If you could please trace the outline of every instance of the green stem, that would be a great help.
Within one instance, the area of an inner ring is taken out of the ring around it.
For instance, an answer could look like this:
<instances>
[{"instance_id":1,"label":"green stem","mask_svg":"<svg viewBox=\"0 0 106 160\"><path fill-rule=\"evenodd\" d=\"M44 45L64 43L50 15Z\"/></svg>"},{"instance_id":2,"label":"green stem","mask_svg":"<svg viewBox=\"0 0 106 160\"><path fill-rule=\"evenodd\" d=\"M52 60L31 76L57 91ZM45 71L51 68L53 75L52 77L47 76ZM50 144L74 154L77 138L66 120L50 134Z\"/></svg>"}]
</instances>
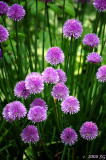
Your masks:
<instances>
[{"instance_id":1,"label":"green stem","mask_svg":"<svg viewBox=\"0 0 106 160\"><path fill-rule=\"evenodd\" d=\"M79 15L80 17L80 14L78 10L79 8L80 1L78 0L76 12L75 17L77 20Z\"/></svg>"},{"instance_id":2,"label":"green stem","mask_svg":"<svg viewBox=\"0 0 106 160\"><path fill-rule=\"evenodd\" d=\"M77 82L79 82L80 78L80 74L81 62L82 54L82 50L81 48L80 60L78 68L78 75ZM77 88L78 84L77 86L76 84L75 89L75 94L76 96Z\"/></svg>"},{"instance_id":3,"label":"green stem","mask_svg":"<svg viewBox=\"0 0 106 160\"><path fill-rule=\"evenodd\" d=\"M68 148L68 153L67 160L70 160L70 148Z\"/></svg>"},{"instance_id":4,"label":"green stem","mask_svg":"<svg viewBox=\"0 0 106 160\"><path fill-rule=\"evenodd\" d=\"M70 66L69 64L69 70L71 73L71 78L70 76L71 80L71 83L70 94L73 94L74 82L74 77L75 67L77 54L77 50L78 40L76 41L74 38L74 42L73 46L75 46L73 49L74 56L73 54L72 57L72 61Z\"/></svg>"},{"instance_id":5,"label":"green stem","mask_svg":"<svg viewBox=\"0 0 106 160\"><path fill-rule=\"evenodd\" d=\"M86 142L86 160L88 160L88 142Z\"/></svg>"},{"instance_id":6,"label":"green stem","mask_svg":"<svg viewBox=\"0 0 106 160\"><path fill-rule=\"evenodd\" d=\"M50 155L48 153L46 149L45 144L43 141L42 137L44 137L43 134L44 136L43 132L43 128L41 123L40 125L38 122L37 126L39 135L41 142L41 143L46 154L49 159L52 159Z\"/></svg>"},{"instance_id":7,"label":"green stem","mask_svg":"<svg viewBox=\"0 0 106 160\"><path fill-rule=\"evenodd\" d=\"M38 60L37 53L37 35L38 29L37 28L38 20L37 16L38 18L38 0L36 0L36 11L35 24L35 71L37 71L37 58Z\"/></svg>"},{"instance_id":8,"label":"green stem","mask_svg":"<svg viewBox=\"0 0 106 160\"><path fill-rule=\"evenodd\" d=\"M15 24L16 34L16 45L17 55L18 63L17 61L18 67L18 73L19 71L18 75L19 73L19 78L22 79L22 64L20 52L19 48L19 44L18 31L18 22L16 20Z\"/></svg>"},{"instance_id":9,"label":"green stem","mask_svg":"<svg viewBox=\"0 0 106 160\"><path fill-rule=\"evenodd\" d=\"M65 143L62 155L61 160L64 160L65 155L68 145L66 144Z\"/></svg>"},{"instance_id":10,"label":"green stem","mask_svg":"<svg viewBox=\"0 0 106 160\"><path fill-rule=\"evenodd\" d=\"M53 46L52 42L52 38L50 28L49 16L48 9L48 5L47 7L47 19L49 32L50 41L51 47Z\"/></svg>"},{"instance_id":11,"label":"green stem","mask_svg":"<svg viewBox=\"0 0 106 160\"><path fill-rule=\"evenodd\" d=\"M98 111L99 111L100 107L103 97L103 95L106 91L106 84L104 83L103 85L102 83L97 94L95 98L94 99L91 109L89 113L89 118L90 120L93 114L94 116L94 110L95 112L95 116Z\"/></svg>"},{"instance_id":12,"label":"green stem","mask_svg":"<svg viewBox=\"0 0 106 160\"><path fill-rule=\"evenodd\" d=\"M14 82L10 79L11 75L9 77L9 71L10 71L8 66L7 65L5 57L3 51L1 44L0 43L0 47L2 51L2 54L3 64L5 76L3 77L5 77L7 81L6 81L7 83L7 85L9 89L12 99L13 101L14 99L14 97L12 93L12 90ZM7 79L8 79L9 80L7 80Z\"/></svg>"},{"instance_id":13,"label":"green stem","mask_svg":"<svg viewBox=\"0 0 106 160\"><path fill-rule=\"evenodd\" d=\"M98 27L101 16L101 15L102 14L97 12L96 17L93 28L93 32L91 32L96 34L97 32Z\"/></svg>"},{"instance_id":14,"label":"green stem","mask_svg":"<svg viewBox=\"0 0 106 160\"><path fill-rule=\"evenodd\" d=\"M27 0L25 0L25 8L26 12L25 21L25 27L26 25L25 30L27 36L25 37L26 39L25 38L26 44L26 48L28 48L28 56L29 62L30 70L33 71L33 67L31 57L31 48L30 45L31 47L30 43L31 45L30 40L29 36L30 38L30 33L29 29L30 27L28 21L28 13Z\"/></svg>"},{"instance_id":15,"label":"green stem","mask_svg":"<svg viewBox=\"0 0 106 160\"><path fill-rule=\"evenodd\" d=\"M53 44L57 46L57 45L56 32L55 21L56 13L54 13L54 22L53 26L54 24L53 31L54 35L53 33L54 40Z\"/></svg>"},{"instance_id":16,"label":"green stem","mask_svg":"<svg viewBox=\"0 0 106 160\"><path fill-rule=\"evenodd\" d=\"M69 58L69 56L72 61L71 57L73 56L70 54L72 39L74 37L71 37L69 48L68 50L68 54L66 60L67 58L66 65L66 76L68 74L68 70Z\"/></svg>"},{"instance_id":17,"label":"green stem","mask_svg":"<svg viewBox=\"0 0 106 160\"><path fill-rule=\"evenodd\" d=\"M14 49L12 43L10 36L9 35L9 39L12 50L15 58L15 62L16 61L16 57ZM1 16L5 27L7 28L7 26L5 22L5 20L3 16ZM16 66L14 67L16 68ZM17 70L18 69L16 69L16 70Z\"/></svg>"},{"instance_id":18,"label":"green stem","mask_svg":"<svg viewBox=\"0 0 106 160\"><path fill-rule=\"evenodd\" d=\"M87 0L85 4L81 4L81 16L79 18L83 25L83 21L85 16L85 12L87 4Z\"/></svg>"},{"instance_id":19,"label":"green stem","mask_svg":"<svg viewBox=\"0 0 106 160\"><path fill-rule=\"evenodd\" d=\"M63 17L62 26L63 28L65 14L65 0L63 2ZM61 47L63 50L63 30L62 32L62 36Z\"/></svg>"},{"instance_id":20,"label":"green stem","mask_svg":"<svg viewBox=\"0 0 106 160\"><path fill-rule=\"evenodd\" d=\"M32 149L34 160L37 160L37 152L35 146L35 144L31 143Z\"/></svg>"},{"instance_id":21,"label":"green stem","mask_svg":"<svg viewBox=\"0 0 106 160\"><path fill-rule=\"evenodd\" d=\"M47 5L47 3L45 3L45 9L44 18L43 31L43 40L42 53L42 72L44 69L44 48L45 36L45 30L46 18Z\"/></svg>"}]
</instances>

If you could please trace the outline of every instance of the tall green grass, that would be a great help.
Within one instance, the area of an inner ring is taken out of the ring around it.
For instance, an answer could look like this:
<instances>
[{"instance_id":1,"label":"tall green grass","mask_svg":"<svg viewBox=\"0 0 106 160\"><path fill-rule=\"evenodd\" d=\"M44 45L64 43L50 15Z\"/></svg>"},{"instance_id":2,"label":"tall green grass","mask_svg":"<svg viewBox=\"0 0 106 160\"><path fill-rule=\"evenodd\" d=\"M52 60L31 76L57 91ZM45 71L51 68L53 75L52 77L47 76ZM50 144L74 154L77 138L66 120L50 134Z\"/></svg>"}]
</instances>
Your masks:
<instances>
[{"instance_id":1,"label":"tall green grass","mask_svg":"<svg viewBox=\"0 0 106 160\"><path fill-rule=\"evenodd\" d=\"M106 63L105 52L106 52L105 43L106 41L105 32L106 13L104 12L100 14L95 9L92 4L87 4L75 3L74 1L62 0L64 1L56 0L53 4L51 3L46 4L39 1L29 0L22 1L20 0L20 4L25 8L26 14L23 20L17 23L15 23L4 15L4 18L0 17L0 23L8 29L10 34L9 39L5 42L1 44L2 52L3 56L0 60L0 110L0 119L1 123L0 128L0 160L15 160L28 159L32 160L39 159L53 159L82 160L84 155L87 159L88 155L105 155L106 151L105 135L106 129L105 119L106 113L106 85L97 81L96 74L98 68ZM48 65L44 59L48 49L53 46L60 47L63 51L65 56L65 60L63 64L54 68L61 68L67 73L67 80L66 84L70 91L70 95L75 96L80 101L80 110L77 114L71 115L66 115L61 111L60 102L54 100L51 94L51 92L53 85L49 85L45 84L45 88L43 92L32 96L25 100L16 98L14 95L14 85L21 80L24 80L28 73L35 72L41 73ZM39 142L35 144L24 144L21 139L20 135L23 128L27 125L32 123L25 118L21 121L17 121L13 123L8 123L3 119L2 114L3 109L7 103L17 100L20 100L26 107L29 111L29 106L33 100L38 97L44 98L48 106L48 116L46 121L37 125L40 138ZM92 32L97 34L100 39L100 44L98 48L93 50L101 54L103 58L102 62L97 64L86 63L86 57L91 51L90 49L82 44L82 40L85 35ZM65 38L62 33L62 28L65 21L72 18L75 18L81 21L83 25L83 31L82 36L78 40ZM80 137L79 130L82 124L87 121L92 121L97 124L99 131L99 135L95 140L88 142ZM71 147L68 146L61 143L60 135L63 129L70 126L78 133L78 141ZM10 5L16 1L7 3Z\"/></svg>"}]
</instances>

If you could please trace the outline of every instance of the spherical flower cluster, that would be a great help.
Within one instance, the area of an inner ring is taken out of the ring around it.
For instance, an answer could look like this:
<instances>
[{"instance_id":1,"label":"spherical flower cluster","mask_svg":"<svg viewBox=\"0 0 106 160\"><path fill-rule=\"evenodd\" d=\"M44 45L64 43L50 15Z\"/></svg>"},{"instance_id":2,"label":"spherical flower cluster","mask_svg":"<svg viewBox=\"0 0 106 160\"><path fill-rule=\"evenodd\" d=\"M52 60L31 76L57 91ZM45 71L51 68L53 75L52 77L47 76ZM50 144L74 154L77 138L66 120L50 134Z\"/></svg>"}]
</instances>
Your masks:
<instances>
[{"instance_id":1,"label":"spherical flower cluster","mask_svg":"<svg viewBox=\"0 0 106 160\"><path fill-rule=\"evenodd\" d=\"M102 58L97 52L92 52L94 53L90 53L87 57L87 62L90 62L95 64L101 62Z\"/></svg>"},{"instance_id":2,"label":"spherical flower cluster","mask_svg":"<svg viewBox=\"0 0 106 160\"><path fill-rule=\"evenodd\" d=\"M17 83L14 89L14 92L15 96L25 98L26 99L30 94L29 90L26 89L25 85L25 81L21 81Z\"/></svg>"},{"instance_id":3,"label":"spherical flower cluster","mask_svg":"<svg viewBox=\"0 0 106 160\"><path fill-rule=\"evenodd\" d=\"M60 83L65 83L67 79L65 72L61 69L56 69L57 73L58 72L59 79L59 83L62 82Z\"/></svg>"},{"instance_id":4,"label":"spherical flower cluster","mask_svg":"<svg viewBox=\"0 0 106 160\"><path fill-rule=\"evenodd\" d=\"M47 53L46 58L45 58L47 62L55 66L56 65L60 63L63 63L64 59L64 54L62 50L58 47L53 47L49 49Z\"/></svg>"},{"instance_id":5,"label":"spherical flower cluster","mask_svg":"<svg viewBox=\"0 0 106 160\"><path fill-rule=\"evenodd\" d=\"M25 11L23 7L18 4L13 4L9 9L8 14L8 18L10 18L14 20L14 21L18 21L22 20L22 19L25 15Z\"/></svg>"},{"instance_id":6,"label":"spherical flower cluster","mask_svg":"<svg viewBox=\"0 0 106 160\"><path fill-rule=\"evenodd\" d=\"M96 138L98 134L98 129L96 124L92 122L86 122L81 126L80 133L81 137L82 137L87 140L92 140Z\"/></svg>"},{"instance_id":7,"label":"spherical flower cluster","mask_svg":"<svg viewBox=\"0 0 106 160\"><path fill-rule=\"evenodd\" d=\"M60 100L62 100L69 96L69 91L67 87L64 83L58 83L53 87L52 92L52 96L57 99Z\"/></svg>"},{"instance_id":8,"label":"spherical flower cluster","mask_svg":"<svg viewBox=\"0 0 106 160\"><path fill-rule=\"evenodd\" d=\"M9 110L12 104L13 103L8 103L4 108L2 114L4 119L6 119L6 121L12 122L13 121L9 115Z\"/></svg>"},{"instance_id":9,"label":"spherical flower cluster","mask_svg":"<svg viewBox=\"0 0 106 160\"><path fill-rule=\"evenodd\" d=\"M74 1L78 3L79 2L83 4L88 3L88 4L91 3L91 0L76 0Z\"/></svg>"},{"instance_id":10,"label":"spherical flower cluster","mask_svg":"<svg viewBox=\"0 0 106 160\"><path fill-rule=\"evenodd\" d=\"M21 117L25 117L26 115L26 109L24 105L19 101L16 101L12 102L8 104L4 107L3 113L3 117L7 120L5 121L15 121L17 119L21 120L20 119Z\"/></svg>"},{"instance_id":11,"label":"spherical flower cluster","mask_svg":"<svg viewBox=\"0 0 106 160\"><path fill-rule=\"evenodd\" d=\"M24 143L29 143L30 142L34 143L38 141L39 141L39 136L38 131L36 127L32 125L28 125L30 126L26 126L23 130L21 134L22 141L26 142Z\"/></svg>"},{"instance_id":12,"label":"spherical flower cluster","mask_svg":"<svg viewBox=\"0 0 106 160\"><path fill-rule=\"evenodd\" d=\"M0 1L0 15L2 15L2 16L7 14L8 10L8 6L7 3L6 3L2 1Z\"/></svg>"},{"instance_id":13,"label":"spherical flower cluster","mask_svg":"<svg viewBox=\"0 0 106 160\"><path fill-rule=\"evenodd\" d=\"M99 47L98 46L100 42L99 39L97 35L93 33L90 33L86 35L85 36L83 40L83 44L90 46L91 48L95 47Z\"/></svg>"},{"instance_id":14,"label":"spherical flower cluster","mask_svg":"<svg viewBox=\"0 0 106 160\"><path fill-rule=\"evenodd\" d=\"M68 128L67 128L63 130L60 137L61 137L62 142L66 144L69 144L71 146L77 141L77 137L78 137L74 129Z\"/></svg>"},{"instance_id":15,"label":"spherical flower cluster","mask_svg":"<svg viewBox=\"0 0 106 160\"><path fill-rule=\"evenodd\" d=\"M58 74L55 69L51 67L47 67L42 73L42 77L43 81L45 81L47 83L52 83L50 84L57 83L59 81L59 77Z\"/></svg>"},{"instance_id":16,"label":"spherical flower cluster","mask_svg":"<svg viewBox=\"0 0 106 160\"><path fill-rule=\"evenodd\" d=\"M2 52L0 48L0 59L2 59Z\"/></svg>"},{"instance_id":17,"label":"spherical flower cluster","mask_svg":"<svg viewBox=\"0 0 106 160\"><path fill-rule=\"evenodd\" d=\"M106 11L106 0L92 0L94 1L93 4L96 9L100 12L104 11L105 9Z\"/></svg>"},{"instance_id":18,"label":"spherical flower cluster","mask_svg":"<svg viewBox=\"0 0 106 160\"><path fill-rule=\"evenodd\" d=\"M102 82L106 82L106 65L102 65L104 66L101 66L98 70L97 74L96 74L98 81Z\"/></svg>"},{"instance_id":19,"label":"spherical flower cluster","mask_svg":"<svg viewBox=\"0 0 106 160\"><path fill-rule=\"evenodd\" d=\"M81 35L83 31L81 22L75 19L70 19L66 21L63 27L63 35L67 37L71 37L72 36L76 38L74 39L78 39Z\"/></svg>"},{"instance_id":20,"label":"spherical flower cluster","mask_svg":"<svg viewBox=\"0 0 106 160\"><path fill-rule=\"evenodd\" d=\"M1 25L0 26L0 43L6 41L9 35L8 30Z\"/></svg>"},{"instance_id":21,"label":"spherical flower cluster","mask_svg":"<svg viewBox=\"0 0 106 160\"><path fill-rule=\"evenodd\" d=\"M48 3L49 2L53 2L55 0L42 0L42 2Z\"/></svg>"},{"instance_id":22,"label":"spherical flower cluster","mask_svg":"<svg viewBox=\"0 0 106 160\"><path fill-rule=\"evenodd\" d=\"M30 104L30 108L32 108L36 106L40 106L44 108L46 110L48 110L48 108L45 101L40 98L38 98L34 99L34 101Z\"/></svg>"},{"instance_id":23,"label":"spherical flower cluster","mask_svg":"<svg viewBox=\"0 0 106 160\"><path fill-rule=\"evenodd\" d=\"M43 107L39 106L34 106L36 107L30 108L28 115L28 119L32 121L33 123L37 122L41 122L46 120L47 118L47 112Z\"/></svg>"},{"instance_id":24,"label":"spherical flower cluster","mask_svg":"<svg viewBox=\"0 0 106 160\"><path fill-rule=\"evenodd\" d=\"M67 114L67 113L74 114L78 112L80 108L79 103L79 101L77 100L78 99L73 96L70 96L66 98L65 99L61 104L61 108L64 113Z\"/></svg>"},{"instance_id":25,"label":"spherical flower cluster","mask_svg":"<svg viewBox=\"0 0 106 160\"><path fill-rule=\"evenodd\" d=\"M35 72L30 73L26 78L25 81L25 85L26 89L30 91L30 93L32 93L33 94L42 92L42 91L44 88L44 86L42 78L40 74Z\"/></svg>"}]
</instances>

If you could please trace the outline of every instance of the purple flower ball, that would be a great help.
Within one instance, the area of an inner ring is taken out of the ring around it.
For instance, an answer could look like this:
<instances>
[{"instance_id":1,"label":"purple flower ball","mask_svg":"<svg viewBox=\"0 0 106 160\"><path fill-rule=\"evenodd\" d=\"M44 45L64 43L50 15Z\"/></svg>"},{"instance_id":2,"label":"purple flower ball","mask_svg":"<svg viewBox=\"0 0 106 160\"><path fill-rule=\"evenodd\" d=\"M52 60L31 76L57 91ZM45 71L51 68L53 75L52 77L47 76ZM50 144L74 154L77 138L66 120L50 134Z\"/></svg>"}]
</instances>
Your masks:
<instances>
[{"instance_id":1,"label":"purple flower ball","mask_svg":"<svg viewBox=\"0 0 106 160\"><path fill-rule=\"evenodd\" d=\"M0 26L0 43L6 41L9 35L8 30L1 25Z\"/></svg>"},{"instance_id":2,"label":"purple flower ball","mask_svg":"<svg viewBox=\"0 0 106 160\"><path fill-rule=\"evenodd\" d=\"M39 136L38 131L36 127L32 125L28 125L30 126L26 126L23 130L21 134L22 141L26 142L24 143L29 143L30 142L34 143L38 141L39 141Z\"/></svg>"},{"instance_id":3,"label":"purple flower ball","mask_svg":"<svg viewBox=\"0 0 106 160\"><path fill-rule=\"evenodd\" d=\"M76 0L74 1L78 3L79 2L83 4L88 3L88 4L91 3L91 0Z\"/></svg>"},{"instance_id":4,"label":"purple flower ball","mask_svg":"<svg viewBox=\"0 0 106 160\"><path fill-rule=\"evenodd\" d=\"M58 47L53 47L49 49L47 53L46 58L45 58L47 62L55 66L56 65L60 63L63 63L64 59L64 54L62 50Z\"/></svg>"},{"instance_id":5,"label":"purple flower ball","mask_svg":"<svg viewBox=\"0 0 106 160\"><path fill-rule=\"evenodd\" d=\"M87 140L92 140L96 138L98 134L98 129L96 124L92 122L86 122L81 126L80 133L81 137Z\"/></svg>"},{"instance_id":6,"label":"purple flower ball","mask_svg":"<svg viewBox=\"0 0 106 160\"><path fill-rule=\"evenodd\" d=\"M83 31L81 22L75 19L70 19L66 21L63 27L63 35L67 37L71 37L72 36L76 38L74 39L79 39L77 38L81 37L81 35Z\"/></svg>"},{"instance_id":7,"label":"purple flower ball","mask_svg":"<svg viewBox=\"0 0 106 160\"><path fill-rule=\"evenodd\" d=\"M67 79L65 72L61 69L56 69L57 73L58 72L59 79L59 83L62 82L60 83L65 83Z\"/></svg>"},{"instance_id":8,"label":"purple flower ball","mask_svg":"<svg viewBox=\"0 0 106 160\"><path fill-rule=\"evenodd\" d=\"M28 98L29 94L30 95L29 89L28 91L25 86L25 81L21 81L17 83L14 89L14 92L15 96L25 98L25 99Z\"/></svg>"},{"instance_id":9,"label":"purple flower ball","mask_svg":"<svg viewBox=\"0 0 106 160\"><path fill-rule=\"evenodd\" d=\"M83 44L90 46L91 48L95 47L99 47L98 46L100 42L99 39L97 35L93 33L90 33L86 35L85 36L83 40Z\"/></svg>"},{"instance_id":10,"label":"purple flower ball","mask_svg":"<svg viewBox=\"0 0 106 160\"><path fill-rule=\"evenodd\" d=\"M0 14L1 16L6 15L8 11L8 7L7 3L6 3L2 1L0 1Z\"/></svg>"},{"instance_id":11,"label":"purple flower ball","mask_svg":"<svg viewBox=\"0 0 106 160\"><path fill-rule=\"evenodd\" d=\"M62 110L66 115L68 113L73 114L77 113L80 109L80 107L78 99L73 96L70 96L66 98L65 99L61 104L61 108Z\"/></svg>"},{"instance_id":12,"label":"purple flower ball","mask_svg":"<svg viewBox=\"0 0 106 160\"><path fill-rule=\"evenodd\" d=\"M13 4L9 9L8 14L8 18L10 18L14 20L14 21L18 21L22 20L22 19L25 15L25 11L23 7L18 4Z\"/></svg>"},{"instance_id":13,"label":"purple flower ball","mask_svg":"<svg viewBox=\"0 0 106 160\"><path fill-rule=\"evenodd\" d=\"M4 108L2 113L3 117L6 121L12 122L13 121L10 116L9 114L9 110L12 104L12 102L10 103L8 103Z\"/></svg>"},{"instance_id":14,"label":"purple flower ball","mask_svg":"<svg viewBox=\"0 0 106 160\"><path fill-rule=\"evenodd\" d=\"M2 52L0 48L0 59L2 59Z\"/></svg>"},{"instance_id":15,"label":"purple flower ball","mask_svg":"<svg viewBox=\"0 0 106 160\"><path fill-rule=\"evenodd\" d=\"M98 70L97 74L96 74L98 81L102 82L106 82L106 65L102 65L104 66L101 66Z\"/></svg>"},{"instance_id":16,"label":"purple flower ball","mask_svg":"<svg viewBox=\"0 0 106 160\"><path fill-rule=\"evenodd\" d=\"M90 53L87 57L87 62L90 62L95 64L101 62L102 58L97 52L92 52L94 53Z\"/></svg>"},{"instance_id":17,"label":"purple flower ball","mask_svg":"<svg viewBox=\"0 0 106 160\"><path fill-rule=\"evenodd\" d=\"M34 106L36 107L30 108L28 115L28 119L32 121L33 123L45 121L47 118L47 112L43 107L39 106Z\"/></svg>"},{"instance_id":18,"label":"purple flower ball","mask_svg":"<svg viewBox=\"0 0 106 160\"><path fill-rule=\"evenodd\" d=\"M93 4L96 9L100 12L104 11L105 9L106 11L106 0L92 0L95 2Z\"/></svg>"},{"instance_id":19,"label":"purple flower ball","mask_svg":"<svg viewBox=\"0 0 106 160\"><path fill-rule=\"evenodd\" d=\"M52 92L51 92L53 97L59 100L62 100L69 96L69 91L67 87L64 83L58 83L53 87Z\"/></svg>"},{"instance_id":20,"label":"purple flower ball","mask_svg":"<svg viewBox=\"0 0 106 160\"><path fill-rule=\"evenodd\" d=\"M15 121L17 119L21 120L20 119L21 117L25 117L26 115L26 109L24 105L19 101L15 101L13 102L12 102L8 104L4 107L3 113L3 117L8 121Z\"/></svg>"},{"instance_id":21,"label":"purple flower ball","mask_svg":"<svg viewBox=\"0 0 106 160\"><path fill-rule=\"evenodd\" d=\"M44 88L44 86L42 78L40 74L36 72L34 72L30 73L26 78L25 81L25 85L26 89L30 91L30 93L34 94L33 93L35 94L36 93L41 93Z\"/></svg>"},{"instance_id":22,"label":"purple flower ball","mask_svg":"<svg viewBox=\"0 0 106 160\"><path fill-rule=\"evenodd\" d=\"M51 67L47 67L42 73L42 78L44 82L54 84L58 83L59 79L58 73L57 73L55 69Z\"/></svg>"},{"instance_id":23,"label":"purple flower ball","mask_svg":"<svg viewBox=\"0 0 106 160\"><path fill-rule=\"evenodd\" d=\"M38 98L34 99L34 101L30 104L30 108L32 108L36 106L40 106L44 108L46 110L48 110L48 108L45 101L44 100L40 98Z\"/></svg>"},{"instance_id":24,"label":"purple flower ball","mask_svg":"<svg viewBox=\"0 0 106 160\"><path fill-rule=\"evenodd\" d=\"M76 142L78 137L74 129L72 129L69 127L65 129L62 131L60 138L61 136L61 140L62 142L71 146Z\"/></svg>"}]
</instances>

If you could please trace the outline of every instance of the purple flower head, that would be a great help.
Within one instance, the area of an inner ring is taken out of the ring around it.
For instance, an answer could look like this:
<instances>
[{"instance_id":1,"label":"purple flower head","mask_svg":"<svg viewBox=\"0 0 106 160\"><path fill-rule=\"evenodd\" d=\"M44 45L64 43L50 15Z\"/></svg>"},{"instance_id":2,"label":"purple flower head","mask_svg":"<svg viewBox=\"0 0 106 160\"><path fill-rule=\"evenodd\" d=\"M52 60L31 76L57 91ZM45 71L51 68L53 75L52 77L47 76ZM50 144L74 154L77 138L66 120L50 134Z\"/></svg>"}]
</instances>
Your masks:
<instances>
[{"instance_id":1,"label":"purple flower head","mask_svg":"<svg viewBox=\"0 0 106 160\"><path fill-rule=\"evenodd\" d=\"M105 9L106 11L106 0L92 0L95 2L93 4L96 9L100 12L104 11Z\"/></svg>"},{"instance_id":2,"label":"purple flower head","mask_svg":"<svg viewBox=\"0 0 106 160\"><path fill-rule=\"evenodd\" d=\"M38 98L34 99L34 101L30 104L30 108L32 108L36 106L40 106L44 108L46 110L48 110L48 108L45 101L40 98Z\"/></svg>"},{"instance_id":3,"label":"purple flower head","mask_svg":"<svg viewBox=\"0 0 106 160\"><path fill-rule=\"evenodd\" d=\"M8 14L8 18L10 18L14 20L14 21L18 21L22 20L22 19L25 15L25 11L23 7L18 4L13 4L9 9Z\"/></svg>"},{"instance_id":4,"label":"purple flower head","mask_svg":"<svg viewBox=\"0 0 106 160\"><path fill-rule=\"evenodd\" d=\"M66 98L65 99L61 104L61 108L62 110L66 115L68 113L73 114L77 113L80 109L79 101L77 100L78 99L73 96L70 96Z\"/></svg>"},{"instance_id":5,"label":"purple flower head","mask_svg":"<svg viewBox=\"0 0 106 160\"><path fill-rule=\"evenodd\" d=\"M98 70L97 74L96 74L98 81L102 82L106 82L106 65L102 65L104 66L101 66Z\"/></svg>"},{"instance_id":6,"label":"purple flower head","mask_svg":"<svg viewBox=\"0 0 106 160\"><path fill-rule=\"evenodd\" d=\"M0 15L2 15L2 16L7 14L8 10L8 6L7 3L6 3L2 1L0 1Z\"/></svg>"},{"instance_id":7,"label":"purple flower head","mask_svg":"<svg viewBox=\"0 0 106 160\"><path fill-rule=\"evenodd\" d=\"M24 105L19 101L16 101L12 102L10 109L9 107L9 112L8 113L11 118L13 121L17 119L21 120L20 119L21 117L25 117L27 112L26 113L26 109Z\"/></svg>"},{"instance_id":8,"label":"purple flower head","mask_svg":"<svg viewBox=\"0 0 106 160\"><path fill-rule=\"evenodd\" d=\"M36 106L32 108L30 108L28 115L28 119L32 121L33 123L45 121L47 118L47 111L42 107L44 106L40 107L42 106Z\"/></svg>"},{"instance_id":9,"label":"purple flower head","mask_svg":"<svg viewBox=\"0 0 106 160\"><path fill-rule=\"evenodd\" d=\"M97 35L93 33L90 33L86 35L85 36L83 40L83 44L90 46L91 48L95 47L99 47L98 46L100 42L99 39Z\"/></svg>"},{"instance_id":10,"label":"purple flower head","mask_svg":"<svg viewBox=\"0 0 106 160\"><path fill-rule=\"evenodd\" d=\"M13 103L10 103L6 105L3 110L2 114L4 119L6 119L6 121L12 122L13 121L10 116L9 114L9 110L12 104Z\"/></svg>"},{"instance_id":11,"label":"purple flower head","mask_svg":"<svg viewBox=\"0 0 106 160\"><path fill-rule=\"evenodd\" d=\"M53 87L52 92L52 96L57 99L60 100L62 100L69 96L69 91L67 87L64 83L58 83Z\"/></svg>"},{"instance_id":12,"label":"purple flower head","mask_svg":"<svg viewBox=\"0 0 106 160\"><path fill-rule=\"evenodd\" d=\"M91 3L91 0L76 0L74 1L78 3L79 2L83 4L88 3L88 4Z\"/></svg>"},{"instance_id":13,"label":"purple flower head","mask_svg":"<svg viewBox=\"0 0 106 160\"><path fill-rule=\"evenodd\" d=\"M67 37L71 37L72 36L76 38L74 39L79 39L77 38L81 37L81 35L83 31L81 22L75 19L70 19L66 21L63 27L63 35Z\"/></svg>"},{"instance_id":14,"label":"purple flower head","mask_svg":"<svg viewBox=\"0 0 106 160\"><path fill-rule=\"evenodd\" d=\"M25 98L26 99L30 94L29 90L26 89L25 85L25 81L21 81L17 83L14 89L14 92L15 96Z\"/></svg>"},{"instance_id":15,"label":"purple flower head","mask_svg":"<svg viewBox=\"0 0 106 160\"><path fill-rule=\"evenodd\" d=\"M62 131L60 138L61 137L62 142L71 146L77 141L77 137L78 137L74 129L71 129L70 127L65 129Z\"/></svg>"},{"instance_id":16,"label":"purple flower head","mask_svg":"<svg viewBox=\"0 0 106 160\"><path fill-rule=\"evenodd\" d=\"M53 0L41 0L41 1L46 3L55 1Z\"/></svg>"},{"instance_id":17,"label":"purple flower head","mask_svg":"<svg viewBox=\"0 0 106 160\"><path fill-rule=\"evenodd\" d=\"M47 83L52 83L50 84L57 83L58 83L59 79L58 73L57 73L55 69L51 67L47 67L42 73L42 77L43 81L45 81Z\"/></svg>"},{"instance_id":18,"label":"purple flower head","mask_svg":"<svg viewBox=\"0 0 106 160\"><path fill-rule=\"evenodd\" d=\"M67 79L65 72L61 69L56 69L57 73L58 72L59 79L59 83L62 82L60 83L65 83Z\"/></svg>"},{"instance_id":19,"label":"purple flower head","mask_svg":"<svg viewBox=\"0 0 106 160\"><path fill-rule=\"evenodd\" d=\"M96 138L98 134L98 129L96 124L92 122L86 122L81 126L80 133L81 137L87 140L92 140Z\"/></svg>"},{"instance_id":20,"label":"purple flower head","mask_svg":"<svg viewBox=\"0 0 106 160\"><path fill-rule=\"evenodd\" d=\"M0 26L0 43L6 41L9 35L8 30L1 25Z\"/></svg>"},{"instance_id":21,"label":"purple flower head","mask_svg":"<svg viewBox=\"0 0 106 160\"><path fill-rule=\"evenodd\" d=\"M2 59L2 52L0 48L0 59Z\"/></svg>"},{"instance_id":22,"label":"purple flower head","mask_svg":"<svg viewBox=\"0 0 106 160\"><path fill-rule=\"evenodd\" d=\"M47 53L46 58L45 58L47 62L55 66L56 65L60 63L63 63L64 59L64 54L62 50L58 47L53 47L49 49Z\"/></svg>"},{"instance_id":23,"label":"purple flower head","mask_svg":"<svg viewBox=\"0 0 106 160\"><path fill-rule=\"evenodd\" d=\"M36 72L34 72L30 73L26 78L25 81L25 85L26 89L30 91L30 93L32 93L33 94L42 92L42 91L44 88L44 86L42 78L40 74Z\"/></svg>"},{"instance_id":24,"label":"purple flower head","mask_svg":"<svg viewBox=\"0 0 106 160\"><path fill-rule=\"evenodd\" d=\"M101 62L102 58L97 52L92 52L94 53L90 53L87 57L87 62L90 62L95 64Z\"/></svg>"},{"instance_id":25,"label":"purple flower head","mask_svg":"<svg viewBox=\"0 0 106 160\"><path fill-rule=\"evenodd\" d=\"M28 125L30 126L26 126L23 130L21 134L22 141L24 141L26 143L33 142L34 143L38 141L39 141L39 136L38 131L36 127L32 125Z\"/></svg>"},{"instance_id":26,"label":"purple flower head","mask_svg":"<svg viewBox=\"0 0 106 160\"><path fill-rule=\"evenodd\" d=\"M16 101L12 102L6 105L3 111L3 117L8 121L15 121L17 119L21 120L20 119L21 117L25 117L26 115L26 109L24 105L19 101Z\"/></svg>"}]
</instances>

